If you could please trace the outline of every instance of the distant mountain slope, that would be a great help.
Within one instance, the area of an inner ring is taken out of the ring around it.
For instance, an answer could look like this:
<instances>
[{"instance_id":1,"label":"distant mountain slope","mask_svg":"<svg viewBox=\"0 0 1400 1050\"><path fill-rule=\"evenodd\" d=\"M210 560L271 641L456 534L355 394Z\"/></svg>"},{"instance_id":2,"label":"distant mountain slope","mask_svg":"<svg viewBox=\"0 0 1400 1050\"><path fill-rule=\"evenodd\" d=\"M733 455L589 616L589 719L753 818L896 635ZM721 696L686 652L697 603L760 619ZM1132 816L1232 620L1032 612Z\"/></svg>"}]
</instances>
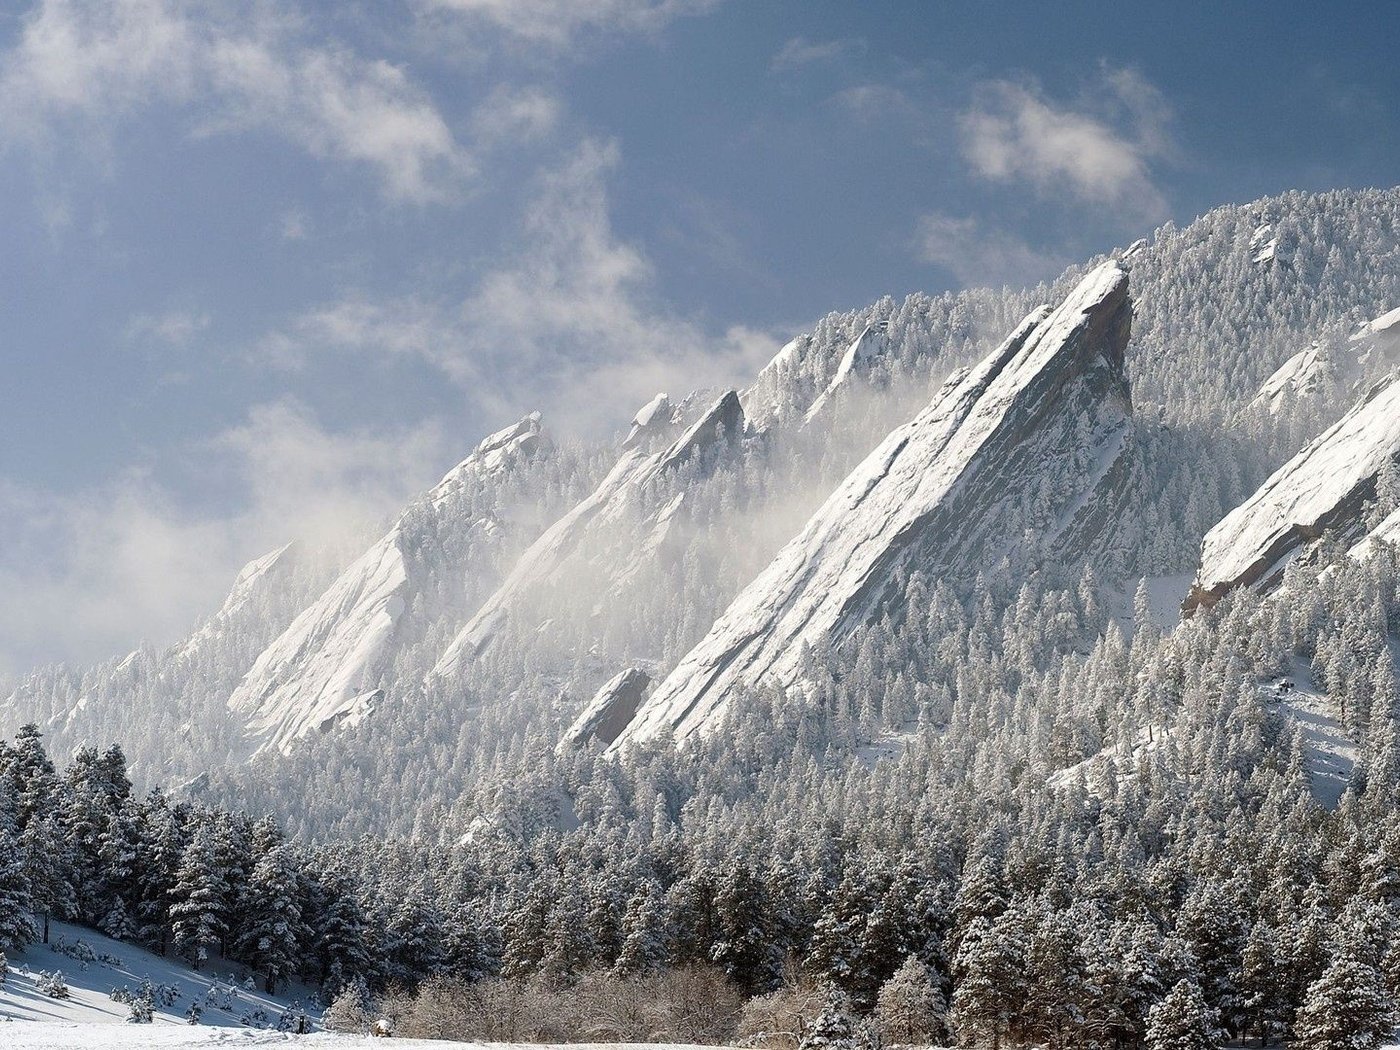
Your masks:
<instances>
[{"instance_id":1,"label":"distant mountain slope","mask_svg":"<svg viewBox=\"0 0 1400 1050\"><path fill-rule=\"evenodd\" d=\"M393 643L409 608L430 586L422 548L438 518L452 518L463 562L434 563L430 570L459 576L480 565L469 537L474 534L489 542L505 527L499 510L483 492L549 450L537 413L489 438L404 514L391 530L359 558L260 655L229 700L229 707L245 719L247 736L255 747L288 751L301 737L345 723L354 725L368 715L382 696L395 653Z\"/></svg>"}]
</instances>

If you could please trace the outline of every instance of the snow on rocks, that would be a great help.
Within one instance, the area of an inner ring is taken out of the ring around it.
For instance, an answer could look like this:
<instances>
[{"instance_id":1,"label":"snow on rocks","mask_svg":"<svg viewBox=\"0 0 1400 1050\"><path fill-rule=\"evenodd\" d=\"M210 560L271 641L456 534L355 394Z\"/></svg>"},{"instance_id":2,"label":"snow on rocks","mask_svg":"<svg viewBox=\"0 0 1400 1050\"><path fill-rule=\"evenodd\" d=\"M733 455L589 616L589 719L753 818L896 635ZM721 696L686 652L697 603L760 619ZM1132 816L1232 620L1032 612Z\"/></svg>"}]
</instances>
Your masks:
<instances>
[{"instance_id":1,"label":"snow on rocks","mask_svg":"<svg viewBox=\"0 0 1400 1050\"><path fill-rule=\"evenodd\" d=\"M1395 338L1400 338L1400 306L1360 325L1359 332L1352 336L1353 340L1358 340L1376 336Z\"/></svg>"},{"instance_id":2,"label":"snow on rocks","mask_svg":"<svg viewBox=\"0 0 1400 1050\"><path fill-rule=\"evenodd\" d=\"M628 449L633 447L656 432L658 428L672 423L676 411L667 394L663 393L658 394L637 412L632 421L630 432L624 440L622 447Z\"/></svg>"},{"instance_id":3,"label":"snow on rocks","mask_svg":"<svg viewBox=\"0 0 1400 1050\"><path fill-rule=\"evenodd\" d=\"M1285 361L1265 382L1246 410L1261 409L1275 416L1295 401L1319 399L1330 390L1350 390L1357 396L1367 375L1374 376L1392 367L1400 352L1400 308L1362 324L1344 341L1315 341Z\"/></svg>"},{"instance_id":4,"label":"snow on rocks","mask_svg":"<svg viewBox=\"0 0 1400 1050\"><path fill-rule=\"evenodd\" d=\"M484 439L468 457L455 467L429 492L427 499L436 508L441 508L465 486L485 475L495 475L507 470L522 459L536 454L548 440L542 429L540 412L533 412L515 424Z\"/></svg>"},{"instance_id":5,"label":"snow on rocks","mask_svg":"<svg viewBox=\"0 0 1400 1050\"><path fill-rule=\"evenodd\" d=\"M510 616L538 586L558 578L563 568L588 540L604 535L625 519L636 494L652 482L724 441L735 439L744 433L745 417L736 391L727 391L670 445L654 451L657 442L667 436L674 417L660 412L656 399L634 418L634 431L614 466L594 492L546 530L522 555L503 583L449 643L429 675L429 679L451 677L490 643ZM670 504L654 509L647 524L649 533L669 526L677 508ZM624 558L603 567L615 582L627 576L634 564ZM645 412L649 441L636 440L638 421ZM657 542L655 535L633 557L644 556Z\"/></svg>"},{"instance_id":6,"label":"snow on rocks","mask_svg":"<svg viewBox=\"0 0 1400 1050\"><path fill-rule=\"evenodd\" d=\"M1182 607L1188 615L1198 607L1211 605L1236 587L1249 586L1263 592L1277 585L1290 561L1306 553L1327 530L1335 530L1346 539L1358 539L1363 507L1374 495L1377 478L1386 464L1400 457L1400 378L1373 387L1345 416L1280 468L1244 503L1236 508L1209 531L1203 541L1200 571Z\"/></svg>"},{"instance_id":7,"label":"snow on rocks","mask_svg":"<svg viewBox=\"0 0 1400 1050\"><path fill-rule=\"evenodd\" d=\"M1044 306L1026 318L1002 345L971 372L955 375L923 413L891 434L834 492L805 528L735 600L706 636L655 690L616 745L672 732L679 741L716 724L738 685L766 680L789 687L798 680L805 646L839 645L850 633L897 602L897 579L906 567L936 574L962 575L1015 550L1027 529L1043 528L1043 541L1062 550L1096 543L1125 480L1131 408L1123 364L1131 317L1127 274L1116 263L1105 263L1089 274L1056 311Z\"/></svg>"},{"instance_id":8,"label":"snow on rocks","mask_svg":"<svg viewBox=\"0 0 1400 1050\"><path fill-rule=\"evenodd\" d=\"M1251 262L1257 265L1266 265L1273 262L1278 257L1279 243L1279 238L1274 232L1272 223L1264 223L1257 226L1251 237L1249 247L1252 254Z\"/></svg>"},{"instance_id":9,"label":"snow on rocks","mask_svg":"<svg viewBox=\"0 0 1400 1050\"><path fill-rule=\"evenodd\" d=\"M264 588L275 587L283 576L291 570L295 561L296 545L290 543L249 562L237 575L228 595L217 613L202 625L178 646L174 654L178 658L192 659L200 650L233 626L250 607ZM119 666L118 671L125 669Z\"/></svg>"},{"instance_id":10,"label":"snow on rocks","mask_svg":"<svg viewBox=\"0 0 1400 1050\"><path fill-rule=\"evenodd\" d=\"M1268 378L1248 407L1262 409L1273 416L1286 406L1291 398L1309 398L1319 394L1336 374L1336 367L1330 355L1320 343L1314 342L1303 350L1292 356Z\"/></svg>"},{"instance_id":11,"label":"snow on rocks","mask_svg":"<svg viewBox=\"0 0 1400 1050\"><path fill-rule=\"evenodd\" d=\"M272 748L288 754L301 738L339 726L357 724L369 715L382 697L381 682L392 663L395 630L418 586L405 554L405 520L420 508L440 513L450 511L459 498L469 498L474 481L500 474L538 453L545 446L538 413L532 413L513 426L488 437L419 502L408 509L391 530L348 567L313 604L304 610L260 655L228 700L229 708L244 715L248 740L254 751Z\"/></svg>"},{"instance_id":12,"label":"snow on rocks","mask_svg":"<svg viewBox=\"0 0 1400 1050\"><path fill-rule=\"evenodd\" d=\"M802 358L812 343L811 335L801 335L785 344L778 352L760 371L753 382L741 395L744 412L751 426L764 430L779 421L782 415L780 392L791 380L792 375L799 369Z\"/></svg>"}]
</instances>

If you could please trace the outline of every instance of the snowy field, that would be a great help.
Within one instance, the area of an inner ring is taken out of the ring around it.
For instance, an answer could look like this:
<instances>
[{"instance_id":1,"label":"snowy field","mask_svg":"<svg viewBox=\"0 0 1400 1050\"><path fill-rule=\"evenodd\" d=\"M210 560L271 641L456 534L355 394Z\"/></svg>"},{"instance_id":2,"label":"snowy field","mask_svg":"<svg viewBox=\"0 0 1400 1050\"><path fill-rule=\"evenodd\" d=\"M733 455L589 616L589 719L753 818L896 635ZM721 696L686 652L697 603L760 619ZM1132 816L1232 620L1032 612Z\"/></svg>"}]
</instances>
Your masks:
<instances>
[{"instance_id":1,"label":"snowy field","mask_svg":"<svg viewBox=\"0 0 1400 1050\"><path fill-rule=\"evenodd\" d=\"M307 1036L296 1036L283 1033L212 1027L166 1024L140 1025L22 1022L0 1022L0 1045L10 1050L170 1050L177 1048L218 1047L230 1048L296 1045L341 1050L357 1050L368 1047L403 1046L460 1047L468 1044L431 1041L374 1039L318 1033Z\"/></svg>"},{"instance_id":2,"label":"snowy field","mask_svg":"<svg viewBox=\"0 0 1400 1050\"><path fill-rule=\"evenodd\" d=\"M172 1003L155 1007L152 1025L130 1025L133 1032L149 1035L159 1027L177 1025L188 1038L193 1030L185 1018L192 1002L201 1006L200 1027L209 1026L211 1039L221 1031L225 1040L239 1036L235 1028L250 1033L243 1020L274 1025L286 1009L300 1001L313 1022L321 1012L302 997L306 989L292 989L290 995L273 997L246 987L248 975L245 967L217 962L206 965L205 972L195 972L176 959L164 958L80 927L54 921L51 925L51 945L36 944L9 956L9 973L0 991L0 1047L129 1045L118 1041L111 1024L125 1025L130 1007L111 998L114 988L138 991L144 980L173 990ZM108 1034L89 1043L57 1041L58 1023L96 1029ZM44 973L61 973L70 990L67 999L55 999L40 990ZM53 950L62 941L72 946L81 940L93 957L85 962ZM30 1029L19 1022L46 1022L35 1030L51 1041L13 1042L12 1034Z\"/></svg>"},{"instance_id":3,"label":"snowy field","mask_svg":"<svg viewBox=\"0 0 1400 1050\"><path fill-rule=\"evenodd\" d=\"M688 1050L671 1044L479 1044L433 1040L382 1039L321 1033L303 1036L238 1029L179 1026L147 1026L84 1024L51 1024L31 1022L0 1022L0 1045L8 1050L176 1050L191 1048L218 1047L233 1050L243 1047L291 1046L323 1050L382 1050L387 1047L414 1047L450 1050L454 1048L520 1046L536 1050L645 1050L663 1047L667 1050Z\"/></svg>"},{"instance_id":4,"label":"snowy field","mask_svg":"<svg viewBox=\"0 0 1400 1050\"><path fill-rule=\"evenodd\" d=\"M302 988L275 997L246 988L247 968L215 961L198 974L174 959L163 958L81 927L55 922L51 924L51 944L83 942L95 957L85 963L39 943L9 957L10 972L0 990L0 1050L181 1050L185 1048L291 1046L345 1050L402 1046L450 1048L510 1045L361 1037L319 1032L301 1035L247 1027L242 1018L253 1016L274 1024L287 1008L301 1002L312 1022L319 1018L319 1008L311 1008ZM143 980L175 989L179 998L167 1008L156 1007L151 1024L127 1024L129 1007L109 997L114 988L138 989ZM40 991L41 973L61 973L70 990L68 999L54 999ZM568 1044L567 1050L622 1050L623 1044ZM202 1004L200 1024L190 1026L185 1016L191 1002ZM645 1050L644 1044L626 1044L627 1050ZM534 1050L552 1050L545 1044L528 1044ZM688 1050L668 1045L665 1050Z\"/></svg>"}]
</instances>

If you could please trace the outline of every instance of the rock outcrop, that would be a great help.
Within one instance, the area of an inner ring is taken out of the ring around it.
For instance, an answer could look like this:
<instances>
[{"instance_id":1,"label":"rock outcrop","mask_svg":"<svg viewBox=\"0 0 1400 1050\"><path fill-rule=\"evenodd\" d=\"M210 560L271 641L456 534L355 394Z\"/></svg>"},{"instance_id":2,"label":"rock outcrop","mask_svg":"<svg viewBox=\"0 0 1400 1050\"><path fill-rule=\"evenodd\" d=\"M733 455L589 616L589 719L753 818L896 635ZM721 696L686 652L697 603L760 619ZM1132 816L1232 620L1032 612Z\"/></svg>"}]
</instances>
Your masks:
<instances>
[{"instance_id":1,"label":"rock outcrop","mask_svg":"<svg viewBox=\"0 0 1400 1050\"><path fill-rule=\"evenodd\" d=\"M804 416L803 425L809 425L836 399L840 397L853 381L869 374L872 366L888 352L888 321L882 321L869 324L854 341L843 355L835 373L826 387L810 406Z\"/></svg>"},{"instance_id":2,"label":"rock outcrop","mask_svg":"<svg viewBox=\"0 0 1400 1050\"><path fill-rule=\"evenodd\" d=\"M746 420L736 391L727 391L669 444L657 446L679 426L678 417L660 411L660 399L655 399L638 414L616 464L593 493L548 528L521 556L503 583L478 610L444 650L428 678L448 678L488 646L512 614L520 608L537 588L556 583L566 575L565 568L586 546L616 530L635 512L637 496L655 481L743 435ZM638 542L626 555L609 558L598 568L605 581L596 585L603 594L633 571L636 560L656 550L674 521L679 505L675 501L647 508L639 527L635 522L626 534L631 535L640 527Z\"/></svg>"},{"instance_id":3,"label":"rock outcrop","mask_svg":"<svg viewBox=\"0 0 1400 1050\"><path fill-rule=\"evenodd\" d=\"M1131 403L1123 365L1131 318L1127 273L1107 262L1088 275L1058 309L1041 308L1026 318L1000 347L974 369L953 376L922 414L893 432L835 491L802 531L738 597L705 637L655 690L617 744L673 733L681 741L716 724L740 684L766 681L789 687L797 683L805 644L839 646L854 630L886 613L897 613L901 576L908 570L963 578L1036 542L1073 556L1101 545L1130 471Z\"/></svg>"},{"instance_id":4,"label":"rock outcrop","mask_svg":"<svg viewBox=\"0 0 1400 1050\"><path fill-rule=\"evenodd\" d=\"M1378 476L1386 466L1400 458L1400 377L1375 385L1346 415L1275 472L1247 501L1230 512L1204 536L1199 573L1182 607L1185 614L1210 606L1235 588L1246 586L1265 592L1277 585L1291 561L1306 554L1329 530L1344 541L1355 542L1364 534L1363 509L1375 495Z\"/></svg>"},{"instance_id":5,"label":"rock outcrop","mask_svg":"<svg viewBox=\"0 0 1400 1050\"><path fill-rule=\"evenodd\" d=\"M634 717L652 680L644 670L633 667L625 670L604 684L597 692L563 736L556 750L562 752L595 739L606 745L612 744L622 733Z\"/></svg>"}]
</instances>

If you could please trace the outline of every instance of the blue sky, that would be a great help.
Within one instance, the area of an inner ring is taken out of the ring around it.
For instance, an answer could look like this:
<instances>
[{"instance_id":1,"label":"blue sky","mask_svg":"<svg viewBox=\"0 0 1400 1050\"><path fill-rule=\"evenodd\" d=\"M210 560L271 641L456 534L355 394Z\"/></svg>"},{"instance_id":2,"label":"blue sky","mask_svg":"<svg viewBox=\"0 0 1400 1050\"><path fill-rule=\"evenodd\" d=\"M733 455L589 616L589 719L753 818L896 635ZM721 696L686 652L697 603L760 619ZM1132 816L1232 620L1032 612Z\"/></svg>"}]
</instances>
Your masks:
<instances>
[{"instance_id":1,"label":"blue sky","mask_svg":"<svg viewBox=\"0 0 1400 1050\"><path fill-rule=\"evenodd\" d=\"M911 291L1032 280L1217 205L1290 189L1393 184L1400 169L1400 85L1392 54L1400 17L1391 5L819 2L815 0L420 0L287 4L241 0L41 0L0 10L0 320L6 359L0 414L0 676L48 659L85 660L173 637L214 604L241 562L291 537L329 535L386 514L460 458L482 434L538 407L560 432L611 432L656 390L744 380L789 336L825 312Z\"/></svg>"}]
</instances>

